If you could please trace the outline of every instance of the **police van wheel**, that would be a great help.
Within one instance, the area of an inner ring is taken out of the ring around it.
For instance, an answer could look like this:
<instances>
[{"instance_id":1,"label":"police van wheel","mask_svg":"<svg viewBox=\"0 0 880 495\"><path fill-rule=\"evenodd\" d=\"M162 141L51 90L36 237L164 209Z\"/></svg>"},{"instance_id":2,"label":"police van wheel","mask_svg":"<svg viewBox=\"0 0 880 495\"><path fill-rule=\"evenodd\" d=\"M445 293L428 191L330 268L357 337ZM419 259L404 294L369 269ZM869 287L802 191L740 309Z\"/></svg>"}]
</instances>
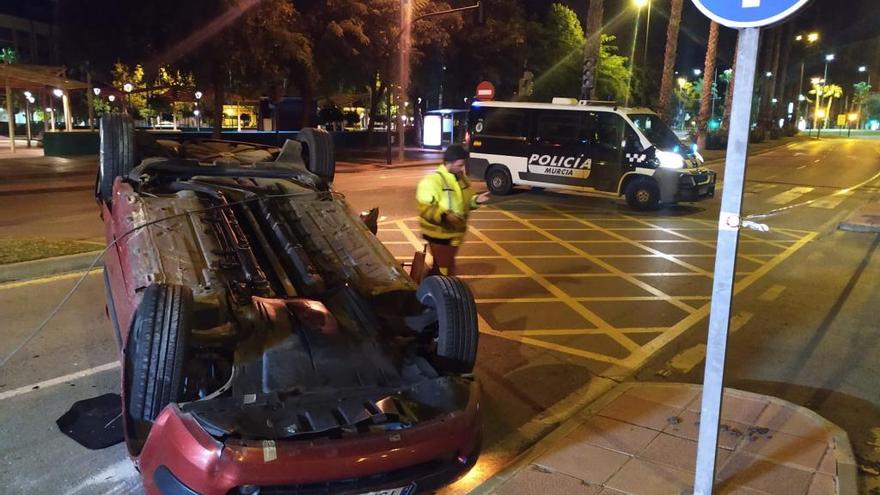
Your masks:
<instances>
[{"instance_id":1,"label":"police van wheel","mask_svg":"<svg viewBox=\"0 0 880 495\"><path fill-rule=\"evenodd\" d=\"M470 373L473 369L477 352L479 336L476 307L473 295L467 286L458 278L446 276L429 276L422 281L417 290L417 299L430 311L436 312L436 356L439 367L444 370L461 373Z\"/></svg>"},{"instance_id":2,"label":"police van wheel","mask_svg":"<svg viewBox=\"0 0 880 495\"><path fill-rule=\"evenodd\" d=\"M658 186L652 180L646 179L633 180L628 184L625 192L627 203L632 207L639 210L655 210L659 208L660 204L660 192Z\"/></svg>"},{"instance_id":3,"label":"police van wheel","mask_svg":"<svg viewBox=\"0 0 880 495\"><path fill-rule=\"evenodd\" d=\"M509 171L503 166L495 165L486 173L486 183L489 191L495 195L505 195L510 194L513 188L512 180Z\"/></svg>"}]
</instances>

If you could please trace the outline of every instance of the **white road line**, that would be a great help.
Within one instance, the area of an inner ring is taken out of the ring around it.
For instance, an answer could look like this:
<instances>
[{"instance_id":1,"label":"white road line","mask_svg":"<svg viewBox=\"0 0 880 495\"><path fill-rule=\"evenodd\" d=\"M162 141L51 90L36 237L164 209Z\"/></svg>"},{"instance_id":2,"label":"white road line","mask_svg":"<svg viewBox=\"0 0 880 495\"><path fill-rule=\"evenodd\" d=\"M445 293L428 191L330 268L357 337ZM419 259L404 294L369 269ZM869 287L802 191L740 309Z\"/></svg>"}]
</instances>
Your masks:
<instances>
[{"instance_id":1,"label":"white road line","mask_svg":"<svg viewBox=\"0 0 880 495\"><path fill-rule=\"evenodd\" d=\"M106 371L115 369L120 367L119 361L115 361L110 363L72 373L15 389L0 393L0 401L49 387L65 383L82 378Z\"/></svg>"},{"instance_id":2,"label":"white road line","mask_svg":"<svg viewBox=\"0 0 880 495\"><path fill-rule=\"evenodd\" d=\"M841 191L821 199L809 205L810 207L814 208L833 209L840 205L844 201L854 194L854 191Z\"/></svg>"},{"instance_id":3,"label":"white road line","mask_svg":"<svg viewBox=\"0 0 880 495\"><path fill-rule=\"evenodd\" d=\"M771 197L766 201L771 204L783 205L789 203L814 190L812 187L795 187Z\"/></svg>"},{"instance_id":4,"label":"white road line","mask_svg":"<svg viewBox=\"0 0 880 495\"><path fill-rule=\"evenodd\" d=\"M773 285L767 290L758 297L759 300L769 302L776 300L787 288L783 285Z\"/></svg>"}]
</instances>

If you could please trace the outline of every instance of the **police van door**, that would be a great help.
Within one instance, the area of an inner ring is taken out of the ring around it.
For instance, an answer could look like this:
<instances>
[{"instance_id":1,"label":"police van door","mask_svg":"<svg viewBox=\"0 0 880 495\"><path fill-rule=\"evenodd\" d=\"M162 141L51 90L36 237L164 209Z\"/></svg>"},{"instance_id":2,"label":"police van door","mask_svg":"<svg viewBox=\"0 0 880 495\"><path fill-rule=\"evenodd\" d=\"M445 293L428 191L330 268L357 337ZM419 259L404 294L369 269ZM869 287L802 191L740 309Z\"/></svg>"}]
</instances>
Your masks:
<instances>
[{"instance_id":1,"label":"police van door","mask_svg":"<svg viewBox=\"0 0 880 495\"><path fill-rule=\"evenodd\" d=\"M558 185L570 188L582 188L586 186L590 173L590 161L587 156L587 149L585 137L582 132L582 112L561 110L537 110L535 132L528 160L528 181L533 182Z\"/></svg>"},{"instance_id":2,"label":"police van door","mask_svg":"<svg viewBox=\"0 0 880 495\"><path fill-rule=\"evenodd\" d=\"M592 169L589 186L601 191L607 191L616 192L619 180L623 172L623 163L625 131L627 124L621 116L612 112L591 112L585 112L584 129L586 133L589 148L588 155L591 161Z\"/></svg>"}]
</instances>

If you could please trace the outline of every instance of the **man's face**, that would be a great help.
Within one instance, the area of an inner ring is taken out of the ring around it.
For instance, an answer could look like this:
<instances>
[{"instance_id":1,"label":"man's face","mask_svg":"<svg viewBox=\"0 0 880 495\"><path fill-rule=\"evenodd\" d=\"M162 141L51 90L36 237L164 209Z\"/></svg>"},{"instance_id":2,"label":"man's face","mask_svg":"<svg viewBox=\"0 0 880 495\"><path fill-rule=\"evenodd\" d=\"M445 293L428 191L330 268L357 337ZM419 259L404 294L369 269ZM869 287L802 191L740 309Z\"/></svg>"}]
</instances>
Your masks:
<instances>
[{"instance_id":1,"label":"man's face","mask_svg":"<svg viewBox=\"0 0 880 495\"><path fill-rule=\"evenodd\" d=\"M465 168L465 159L460 159L450 162L446 163L446 166L449 171L454 174L459 174L463 172Z\"/></svg>"}]
</instances>

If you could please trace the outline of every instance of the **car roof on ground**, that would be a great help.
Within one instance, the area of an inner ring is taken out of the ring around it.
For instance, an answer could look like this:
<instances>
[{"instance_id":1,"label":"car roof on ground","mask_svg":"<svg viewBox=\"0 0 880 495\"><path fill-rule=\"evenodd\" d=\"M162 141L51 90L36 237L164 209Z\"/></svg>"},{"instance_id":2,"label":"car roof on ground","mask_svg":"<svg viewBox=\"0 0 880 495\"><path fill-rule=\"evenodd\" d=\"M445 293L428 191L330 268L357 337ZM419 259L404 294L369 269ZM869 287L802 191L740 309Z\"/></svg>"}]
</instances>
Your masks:
<instances>
[{"instance_id":1,"label":"car roof on ground","mask_svg":"<svg viewBox=\"0 0 880 495\"><path fill-rule=\"evenodd\" d=\"M655 114L655 112L649 108L645 107L627 107L619 106L613 102L601 102L583 101L579 102L572 98L569 102L561 103L527 102L499 101L490 101L476 102L472 103L472 108L513 108L536 109L567 110L602 111L616 111L629 114Z\"/></svg>"}]
</instances>

